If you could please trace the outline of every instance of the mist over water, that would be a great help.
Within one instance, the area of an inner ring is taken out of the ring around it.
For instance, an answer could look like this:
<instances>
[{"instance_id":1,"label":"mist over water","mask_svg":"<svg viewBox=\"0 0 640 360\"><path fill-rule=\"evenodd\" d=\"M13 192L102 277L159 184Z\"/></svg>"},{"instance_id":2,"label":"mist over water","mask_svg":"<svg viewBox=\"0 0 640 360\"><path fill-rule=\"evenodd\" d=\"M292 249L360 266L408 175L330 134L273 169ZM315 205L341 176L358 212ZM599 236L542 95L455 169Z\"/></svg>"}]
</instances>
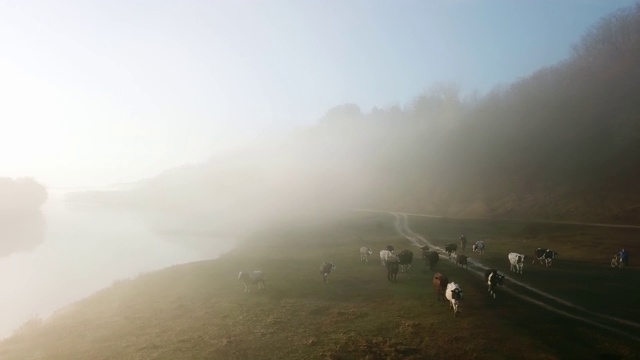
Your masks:
<instances>
[{"instance_id":1,"label":"mist over water","mask_svg":"<svg viewBox=\"0 0 640 360\"><path fill-rule=\"evenodd\" d=\"M111 285L114 281L134 277L142 273L177 264L215 258L232 249L235 243L232 239L215 238L202 235L161 234L151 230L140 217L129 211L119 211L85 203L80 207L71 207L63 201L65 192L49 189L49 198L42 207L39 222L44 228L43 232L33 232L35 237L44 237L32 241L38 244L31 250L0 257L0 338L7 337L26 320L33 316L46 318L56 310Z\"/></svg>"}]
</instances>

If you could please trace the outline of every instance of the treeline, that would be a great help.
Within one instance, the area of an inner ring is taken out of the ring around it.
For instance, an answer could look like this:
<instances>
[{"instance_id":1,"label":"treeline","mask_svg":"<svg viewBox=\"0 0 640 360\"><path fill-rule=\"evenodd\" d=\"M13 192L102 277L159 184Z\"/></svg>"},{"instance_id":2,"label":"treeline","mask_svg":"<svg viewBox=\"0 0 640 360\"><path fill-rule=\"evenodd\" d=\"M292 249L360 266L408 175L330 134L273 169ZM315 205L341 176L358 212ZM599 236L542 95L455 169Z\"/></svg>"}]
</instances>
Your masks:
<instances>
[{"instance_id":1,"label":"treeline","mask_svg":"<svg viewBox=\"0 0 640 360\"><path fill-rule=\"evenodd\" d=\"M16 179L0 177L0 258L17 251L28 251L32 249L43 241L46 224L40 208L47 199L47 192L45 187L30 178L20 178Z\"/></svg>"},{"instance_id":2,"label":"treeline","mask_svg":"<svg viewBox=\"0 0 640 360\"><path fill-rule=\"evenodd\" d=\"M640 4L612 14L593 26L573 49L573 54L564 61L482 95L462 98L456 85L444 84L434 86L407 106L363 111L352 103L331 109L315 126L298 130L279 140L261 143L225 157L213 159L207 163L170 171L121 196L118 203L190 219L197 219L204 224L222 218L235 226L250 220L275 218L283 214L303 214L307 211L335 208L366 207L454 216L519 217L591 221L640 222L640 192L635 184L640 172L640 72Z\"/></svg>"},{"instance_id":3,"label":"treeline","mask_svg":"<svg viewBox=\"0 0 640 360\"><path fill-rule=\"evenodd\" d=\"M5 213L17 213L38 211L47 199L47 193L46 188L31 178L19 178L15 179L6 177L0 177L0 214Z\"/></svg>"}]
</instances>

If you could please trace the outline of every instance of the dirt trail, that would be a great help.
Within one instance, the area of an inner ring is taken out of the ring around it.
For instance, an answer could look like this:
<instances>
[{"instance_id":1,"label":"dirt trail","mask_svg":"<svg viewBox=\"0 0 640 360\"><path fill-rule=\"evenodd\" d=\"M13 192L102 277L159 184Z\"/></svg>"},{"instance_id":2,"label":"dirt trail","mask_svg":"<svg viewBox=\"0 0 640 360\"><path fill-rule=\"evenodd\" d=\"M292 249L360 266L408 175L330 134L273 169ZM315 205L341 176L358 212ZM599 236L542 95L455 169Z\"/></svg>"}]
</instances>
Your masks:
<instances>
[{"instance_id":1,"label":"dirt trail","mask_svg":"<svg viewBox=\"0 0 640 360\"><path fill-rule=\"evenodd\" d=\"M509 278L510 283L509 287L503 287L502 290L552 312L581 321L618 334L640 341L640 337L633 335L640 328L640 324L634 322L605 315L593 312L567 301L554 296L522 282ZM435 246L422 236L414 232L409 228L407 215L412 215L414 214L394 213L389 213L395 216L395 221L394 225L397 232L415 246L420 247L426 246L442 254L441 259L455 263L455 259L449 259L442 247ZM474 259L469 258L468 261L470 266L469 270L481 277L484 282L484 273L488 268L479 261Z\"/></svg>"}]
</instances>

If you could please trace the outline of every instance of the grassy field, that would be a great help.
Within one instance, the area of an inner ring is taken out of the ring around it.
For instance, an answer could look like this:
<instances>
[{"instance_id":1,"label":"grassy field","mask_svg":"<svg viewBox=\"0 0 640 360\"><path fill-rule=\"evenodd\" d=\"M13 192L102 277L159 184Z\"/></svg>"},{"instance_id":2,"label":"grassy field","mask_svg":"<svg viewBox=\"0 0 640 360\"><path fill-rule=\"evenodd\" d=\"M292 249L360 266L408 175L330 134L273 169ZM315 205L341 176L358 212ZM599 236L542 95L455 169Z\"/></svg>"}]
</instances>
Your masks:
<instances>
[{"instance_id":1,"label":"grassy field","mask_svg":"<svg viewBox=\"0 0 640 360\"><path fill-rule=\"evenodd\" d=\"M0 343L0 359L464 359L639 359L637 340L624 334L640 334L640 329L621 324L624 335L553 312L524 300L514 294L532 292L512 284L513 295L502 288L496 300L490 299L483 281L477 274L442 259L437 269L462 286L464 294L460 315L456 319L446 302L438 302L431 284L433 274L419 258L408 273L399 273L397 283L389 283L376 253L389 243L397 249L410 248L419 257L419 250L396 232L393 215L366 213L345 213L330 219L276 229L251 237L231 253L220 259L177 266L120 282L61 311L40 325L31 327ZM471 242L482 239L488 244L485 255L470 255L473 259L496 268L510 277L583 307L577 314L587 318L594 312L640 322L640 289L636 287L638 273L635 267L622 271L611 269L608 264L612 254L625 245L633 255L640 253L637 239L639 230L614 229L593 227L410 217L411 230L438 246L453 242L464 232ZM536 247L549 247L561 253L551 268L526 262L523 275L510 275L506 253L514 251L530 255ZM262 269L267 277L266 290L244 293L237 272ZM319 267L323 260L332 261L338 266L326 285L322 282ZM375 250L369 263L360 263L358 248L364 245ZM599 324L612 325L611 321L592 315Z\"/></svg>"}]
</instances>

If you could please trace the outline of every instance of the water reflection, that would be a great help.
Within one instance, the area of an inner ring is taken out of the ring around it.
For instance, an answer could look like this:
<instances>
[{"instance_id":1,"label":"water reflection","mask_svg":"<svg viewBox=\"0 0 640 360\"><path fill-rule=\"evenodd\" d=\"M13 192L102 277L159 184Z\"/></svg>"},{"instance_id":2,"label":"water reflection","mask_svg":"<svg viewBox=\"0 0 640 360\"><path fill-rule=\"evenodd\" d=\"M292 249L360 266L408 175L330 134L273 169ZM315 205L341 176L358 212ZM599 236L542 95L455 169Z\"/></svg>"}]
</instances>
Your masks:
<instances>
[{"instance_id":1,"label":"water reflection","mask_svg":"<svg viewBox=\"0 0 640 360\"><path fill-rule=\"evenodd\" d=\"M46 229L46 221L44 216L41 211L31 211L27 212L20 212L12 213L8 212L0 213L0 258L5 257L15 252L29 252L44 241Z\"/></svg>"}]
</instances>

